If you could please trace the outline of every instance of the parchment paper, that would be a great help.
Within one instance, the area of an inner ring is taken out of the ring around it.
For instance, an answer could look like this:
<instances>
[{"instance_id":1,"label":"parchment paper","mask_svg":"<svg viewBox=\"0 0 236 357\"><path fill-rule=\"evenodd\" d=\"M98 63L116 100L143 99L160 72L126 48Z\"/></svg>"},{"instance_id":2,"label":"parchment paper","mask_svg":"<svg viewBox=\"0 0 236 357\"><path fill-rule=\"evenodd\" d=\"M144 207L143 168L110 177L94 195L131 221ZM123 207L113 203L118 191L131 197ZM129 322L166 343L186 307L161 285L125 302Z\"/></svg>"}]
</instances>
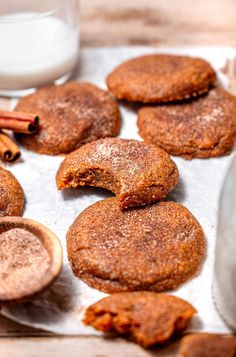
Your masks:
<instances>
[{"instance_id":1,"label":"parchment paper","mask_svg":"<svg viewBox=\"0 0 236 357\"><path fill-rule=\"evenodd\" d=\"M106 295L89 287L73 275L67 260L65 236L69 227L80 212L93 203L99 200L112 195L109 191L91 188L71 189L60 193L55 186L55 174L63 157L54 157L43 155L38 155L22 148L22 162L6 166L13 173L24 187L27 202L24 217L32 218L48 226L61 240L64 252L64 261L63 270L60 277L50 289L27 303L8 307L2 307L2 314L23 324L62 334L99 335L94 329L83 326L81 320L85 307ZM233 155L224 157L204 160L196 159L189 161L179 158L174 158L180 172L181 179L179 184L168 197L182 203L194 214L201 224L205 232L207 243L207 251L206 258L199 275L183 285L172 293L192 303L198 311L198 314L193 320L189 330L225 332L228 330L215 309L212 297L213 270L218 201L221 185ZM236 51L231 48L214 47L174 48L126 47L106 48L86 49L82 50L76 78L89 81L106 88L104 79L109 72L123 60L147 53L158 52L165 52L200 56L209 60L217 71L222 84L227 87L227 78L218 70L225 65L226 60L236 56ZM135 106L121 104L122 124L121 137L140 139L137 133Z\"/></svg>"}]
</instances>

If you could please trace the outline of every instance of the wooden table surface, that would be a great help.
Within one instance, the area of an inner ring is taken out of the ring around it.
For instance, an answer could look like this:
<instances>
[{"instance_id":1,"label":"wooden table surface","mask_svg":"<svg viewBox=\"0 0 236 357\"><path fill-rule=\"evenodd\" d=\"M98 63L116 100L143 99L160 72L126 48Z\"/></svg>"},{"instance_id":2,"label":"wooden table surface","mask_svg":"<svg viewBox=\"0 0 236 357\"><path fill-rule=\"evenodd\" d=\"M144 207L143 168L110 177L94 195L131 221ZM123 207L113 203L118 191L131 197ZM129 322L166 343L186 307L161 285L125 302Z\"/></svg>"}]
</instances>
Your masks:
<instances>
[{"instance_id":1,"label":"wooden table surface","mask_svg":"<svg viewBox=\"0 0 236 357\"><path fill-rule=\"evenodd\" d=\"M194 3L188 0L173 0L169 1L163 0L124 0L80 0L80 9L81 43L84 46L134 45L140 44L149 45L223 45L236 46L236 5L235 0L199 0ZM0 357L59 357L63 356L90 357L126 356L133 357L158 356L158 350L146 351L134 344L121 339L104 339L97 337L66 337L49 335L45 332L22 326L0 316ZM164 349L166 357L176 355L177 343ZM8 101L0 98L0 105L7 107Z\"/></svg>"}]
</instances>

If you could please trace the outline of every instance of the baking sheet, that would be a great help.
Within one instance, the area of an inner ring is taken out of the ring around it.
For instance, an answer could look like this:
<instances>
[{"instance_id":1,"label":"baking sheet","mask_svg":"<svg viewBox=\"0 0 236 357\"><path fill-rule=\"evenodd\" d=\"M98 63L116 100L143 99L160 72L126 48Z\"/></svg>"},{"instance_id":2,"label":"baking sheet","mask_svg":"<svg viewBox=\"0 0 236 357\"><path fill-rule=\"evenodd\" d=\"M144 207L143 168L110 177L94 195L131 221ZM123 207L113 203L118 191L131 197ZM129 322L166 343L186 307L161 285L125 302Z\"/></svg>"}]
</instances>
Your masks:
<instances>
[{"instance_id":1,"label":"baking sheet","mask_svg":"<svg viewBox=\"0 0 236 357\"><path fill-rule=\"evenodd\" d=\"M63 157L54 157L43 155L38 155L22 148L22 161L18 163L5 165L17 178L23 186L26 197L26 206L24 217L34 219L48 226L61 240L64 253L64 259L63 270L59 278L50 289L33 299L28 303L1 308L1 313L6 316L23 324L62 334L81 335L99 335L100 333L89 327L85 327L81 321L85 307L105 296L105 294L89 287L73 275L67 260L65 235L69 227L80 212L98 200L111 196L110 192L98 189L88 188L69 189L63 192L57 190L55 182L55 175ZM207 250L206 257L199 276L182 285L178 290L170 292L193 304L198 311L188 330L200 331L227 332L227 328L214 307L212 296L213 269L216 232L218 201L221 186L228 167L232 159L233 154L225 157L204 160L196 159L188 161L174 156L174 160L179 168L181 180L177 187L168 195L168 199L173 199L183 204L194 214L201 224L205 232L207 243ZM220 47L186 47L164 48L138 47L110 47L106 48L83 49L75 78L81 80L86 80L106 88L104 78L116 65L125 60L139 55L156 52L164 52L197 56L203 57L210 61L218 73L219 78L223 85L227 87L227 79L220 69L225 66L226 61L236 55L236 51L232 48ZM137 133L135 105L121 104L122 128L120 136L126 138L140 139Z\"/></svg>"}]
</instances>

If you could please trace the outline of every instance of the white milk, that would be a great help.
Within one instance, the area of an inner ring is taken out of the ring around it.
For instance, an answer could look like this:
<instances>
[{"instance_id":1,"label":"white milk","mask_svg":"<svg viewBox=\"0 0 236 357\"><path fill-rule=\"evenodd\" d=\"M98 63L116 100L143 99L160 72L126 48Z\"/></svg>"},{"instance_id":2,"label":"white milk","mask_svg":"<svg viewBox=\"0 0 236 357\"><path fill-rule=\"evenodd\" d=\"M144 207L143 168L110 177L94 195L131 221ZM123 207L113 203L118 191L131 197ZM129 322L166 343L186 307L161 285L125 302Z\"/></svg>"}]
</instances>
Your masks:
<instances>
[{"instance_id":1,"label":"white milk","mask_svg":"<svg viewBox=\"0 0 236 357\"><path fill-rule=\"evenodd\" d=\"M14 90L41 86L54 81L71 72L77 60L79 42L78 33L78 29L70 27L65 23L56 17L41 17L36 13L27 13L15 14L6 17L2 16L0 20L0 89Z\"/></svg>"}]
</instances>

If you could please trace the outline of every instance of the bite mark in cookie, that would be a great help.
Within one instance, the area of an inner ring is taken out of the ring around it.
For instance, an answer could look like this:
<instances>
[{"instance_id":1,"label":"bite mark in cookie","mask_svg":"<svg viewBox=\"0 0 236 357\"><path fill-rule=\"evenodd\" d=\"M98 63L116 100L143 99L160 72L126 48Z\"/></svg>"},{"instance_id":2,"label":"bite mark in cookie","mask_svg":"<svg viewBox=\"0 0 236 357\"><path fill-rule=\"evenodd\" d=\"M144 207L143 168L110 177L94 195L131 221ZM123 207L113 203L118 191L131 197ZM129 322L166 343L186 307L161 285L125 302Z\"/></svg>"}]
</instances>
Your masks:
<instances>
[{"instance_id":1,"label":"bite mark in cookie","mask_svg":"<svg viewBox=\"0 0 236 357\"><path fill-rule=\"evenodd\" d=\"M174 188L178 181L179 175L178 170L175 164L167 153L158 147L134 140L130 140L115 138L106 138L85 145L65 158L58 170L56 179L58 188L63 189L67 187L89 186L93 186L105 188L115 193L118 199L119 205L123 208L138 206L152 203L162 199Z\"/></svg>"}]
</instances>

